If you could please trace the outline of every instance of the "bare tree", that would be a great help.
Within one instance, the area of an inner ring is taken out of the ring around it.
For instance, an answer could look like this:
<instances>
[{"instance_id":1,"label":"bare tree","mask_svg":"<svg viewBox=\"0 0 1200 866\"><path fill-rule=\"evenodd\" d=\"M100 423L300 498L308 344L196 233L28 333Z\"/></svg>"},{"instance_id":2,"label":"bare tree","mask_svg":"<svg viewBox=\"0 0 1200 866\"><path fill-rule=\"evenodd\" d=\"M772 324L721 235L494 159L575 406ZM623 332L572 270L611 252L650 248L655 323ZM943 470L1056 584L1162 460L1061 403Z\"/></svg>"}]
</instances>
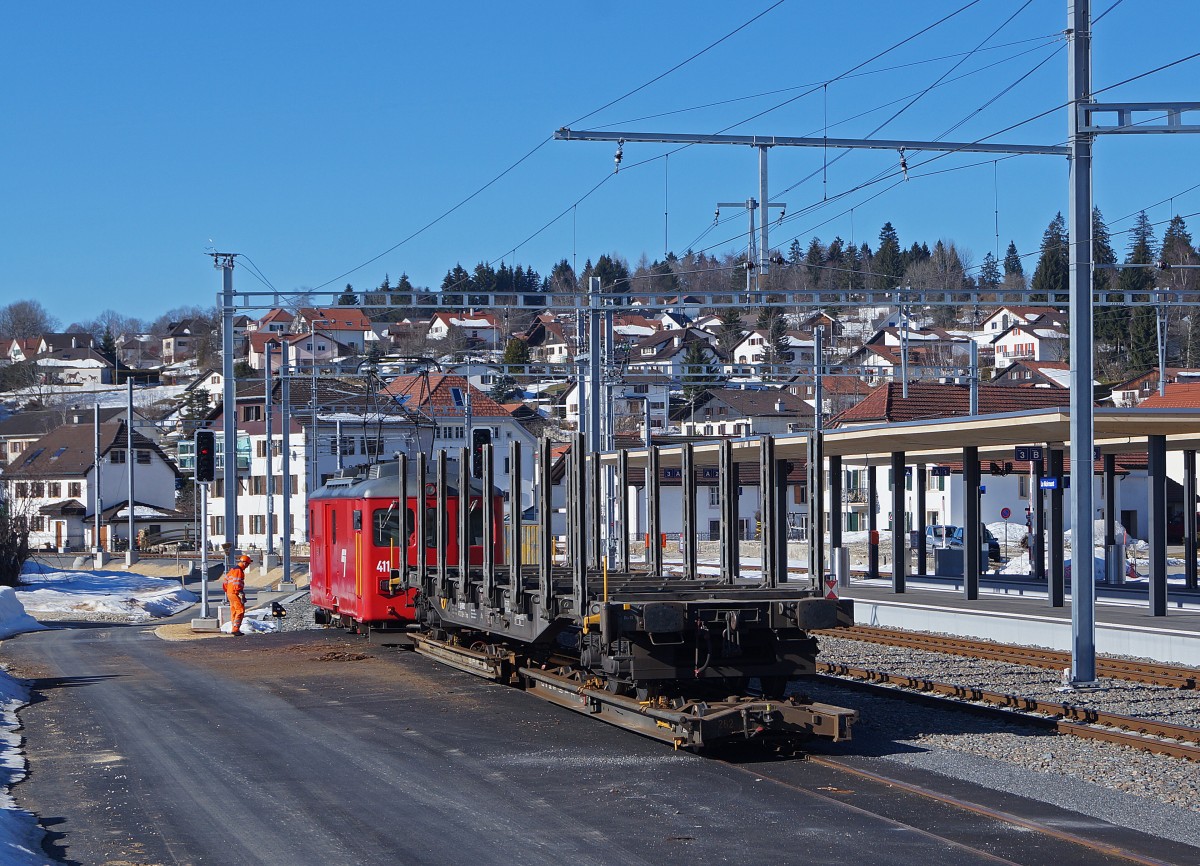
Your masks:
<instances>
[{"instance_id":1,"label":"bare tree","mask_svg":"<svg viewBox=\"0 0 1200 866\"><path fill-rule=\"evenodd\" d=\"M48 332L54 332L59 325L59 321L48 312L38 300L22 300L13 302L0 309L0 337L27 339L40 336Z\"/></svg>"}]
</instances>

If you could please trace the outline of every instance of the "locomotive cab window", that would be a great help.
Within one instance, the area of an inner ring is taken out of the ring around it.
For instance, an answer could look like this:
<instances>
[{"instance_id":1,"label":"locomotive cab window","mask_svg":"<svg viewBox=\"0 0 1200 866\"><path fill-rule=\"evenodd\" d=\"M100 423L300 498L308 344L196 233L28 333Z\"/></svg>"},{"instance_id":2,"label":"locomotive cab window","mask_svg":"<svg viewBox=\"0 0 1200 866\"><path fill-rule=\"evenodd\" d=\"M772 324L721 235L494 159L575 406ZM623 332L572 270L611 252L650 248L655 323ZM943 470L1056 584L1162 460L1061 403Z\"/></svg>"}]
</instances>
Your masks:
<instances>
[{"instance_id":1,"label":"locomotive cab window","mask_svg":"<svg viewBox=\"0 0 1200 866\"><path fill-rule=\"evenodd\" d=\"M484 510L480 499L476 498L470 501L469 510L469 524L470 544L475 546L482 545L483 541L483 534Z\"/></svg>"},{"instance_id":2,"label":"locomotive cab window","mask_svg":"<svg viewBox=\"0 0 1200 866\"><path fill-rule=\"evenodd\" d=\"M384 509L376 509L373 514L373 533L375 547L394 547L400 545L399 526L399 514L394 505Z\"/></svg>"},{"instance_id":3,"label":"locomotive cab window","mask_svg":"<svg viewBox=\"0 0 1200 866\"><path fill-rule=\"evenodd\" d=\"M355 509L352 513L352 529L355 531L362 531L362 510Z\"/></svg>"},{"instance_id":4,"label":"locomotive cab window","mask_svg":"<svg viewBox=\"0 0 1200 866\"><path fill-rule=\"evenodd\" d=\"M427 507L425 514L425 544L427 548L437 548L438 533L437 530L438 510L434 507Z\"/></svg>"}]
</instances>

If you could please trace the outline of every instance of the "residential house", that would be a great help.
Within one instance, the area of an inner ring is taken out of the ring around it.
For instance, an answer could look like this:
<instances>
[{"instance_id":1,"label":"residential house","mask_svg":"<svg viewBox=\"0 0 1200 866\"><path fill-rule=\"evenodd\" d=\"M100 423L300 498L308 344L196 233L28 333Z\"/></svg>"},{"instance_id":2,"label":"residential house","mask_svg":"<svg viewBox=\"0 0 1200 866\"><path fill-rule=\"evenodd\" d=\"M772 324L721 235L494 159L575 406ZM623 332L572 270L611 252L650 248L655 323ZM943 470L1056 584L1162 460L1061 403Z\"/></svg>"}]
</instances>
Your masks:
<instances>
[{"instance_id":1,"label":"residential house","mask_svg":"<svg viewBox=\"0 0 1200 866\"><path fill-rule=\"evenodd\" d=\"M238 522L236 531L238 546L264 550L277 547L286 536L294 544L303 544L308 534L306 502L310 493L340 471L392 458L399 452L413 455L432 446L432 425L415 413L352 382L319 377L317 383L318 413L312 413L312 379L300 376L289 383L291 410L285 419L283 412L283 383L276 379L272 384L272 436L267 443L265 386L261 380L238 383L236 402L237 440L232 452L236 461ZM226 542L223 413L217 411L208 421L216 433L216 478L209 486L209 538L214 547ZM180 467L187 471L195 469L192 442L185 440L179 442ZM289 479L291 524L285 534L283 526L284 478ZM283 448L285 422L288 434L288 450Z\"/></svg>"},{"instance_id":2,"label":"residential house","mask_svg":"<svg viewBox=\"0 0 1200 866\"><path fill-rule=\"evenodd\" d=\"M608 385L603 397L605 405L611 405L614 429L620 433L636 433L644 440L646 433L646 418L649 417L651 433L665 432L669 423L671 381L662 375L626 374L621 381ZM551 414L562 421L568 429L579 429L580 389L578 382L571 382L558 390Z\"/></svg>"},{"instance_id":3,"label":"residential house","mask_svg":"<svg viewBox=\"0 0 1200 866\"><path fill-rule=\"evenodd\" d=\"M967 416L970 408L970 386L959 384L911 381L905 398L902 383L886 383L875 389L859 403L833 417L826 426L830 429L891 424ZM850 529L865 529L870 507L876 507L880 528L891 528L890 486L892 479L890 470L875 470L881 475L875 503L871 503L866 493L868 466L864 463L846 457L842 468L848 474L843 486L846 491L845 526ZM978 402L980 415L999 415L1040 409L1065 408L1069 402L1069 391L1055 388L1020 388L983 383L978 386ZM1030 492L1029 483L1017 481L1018 470L1008 482L985 479L986 493L981 503L984 523L998 521L1000 508L1007 507L1022 518ZM962 523L962 501L951 493L944 499L927 497L924 523ZM906 530L915 527L916 495L912 490L913 469L910 464L906 469L906 482L911 500L906 506ZM943 476L926 473L929 492L946 493L948 481ZM990 469L990 461L984 468L985 475Z\"/></svg>"},{"instance_id":4,"label":"residential house","mask_svg":"<svg viewBox=\"0 0 1200 866\"><path fill-rule=\"evenodd\" d=\"M1014 325L991 340L995 355L994 367L999 370L1018 360L1047 361L1060 361L1067 357L1068 334L1057 325L1048 325L1044 326L1039 323L1034 325Z\"/></svg>"},{"instance_id":5,"label":"residential house","mask_svg":"<svg viewBox=\"0 0 1200 866\"><path fill-rule=\"evenodd\" d=\"M991 380L991 384L1027 387L1058 388L1066 389L1070 387L1070 364L1064 361L1049 361L1017 360L997 371ZM1099 384L1094 381L1093 385Z\"/></svg>"},{"instance_id":6,"label":"residential house","mask_svg":"<svg viewBox=\"0 0 1200 866\"><path fill-rule=\"evenodd\" d=\"M690 347L694 344L700 344L707 364L717 367L723 362L720 353L716 346L716 337L698 329L689 327L683 330L664 331L639 340L630 350L627 369L632 373L664 375L675 382L683 382L685 375L684 360Z\"/></svg>"},{"instance_id":7,"label":"residential house","mask_svg":"<svg viewBox=\"0 0 1200 866\"><path fill-rule=\"evenodd\" d=\"M574 361L574 337L565 330L564 324L551 313L542 313L534 320L521 338L525 340L529 348L532 361L536 363L557 366L566 366Z\"/></svg>"},{"instance_id":8,"label":"residential house","mask_svg":"<svg viewBox=\"0 0 1200 866\"><path fill-rule=\"evenodd\" d=\"M814 419L812 406L787 390L774 389L766 390L734 389L708 389L693 405L682 407L677 415L683 436L732 436L741 438L766 434L777 434L799 432L812 429Z\"/></svg>"},{"instance_id":9,"label":"residential house","mask_svg":"<svg viewBox=\"0 0 1200 866\"><path fill-rule=\"evenodd\" d=\"M756 329L745 334L740 342L731 349L729 360L725 366L726 374L732 378L747 381L760 381L780 378L784 371L765 369L771 347L771 339L768 330ZM815 357L815 343L797 331L786 331L784 337L787 349L781 361L786 364L812 369Z\"/></svg>"},{"instance_id":10,"label":"residential house","mask_svg":"<svg viewBox=\"0 0 1200 866\"><path fill-rule=\"evenodd\" d=\"M468 312L466 313L436 313L431 320L427 334L429 340L445 340L453 333L461 334L468 344L499 350L503 348L504 341L501 327L494 315L490 313Z\"/></svg>"},{"instance_id":11,"label":"residential house","mask_svg":"<svg viewBox=\"0 0 1200 866\"><path fill-rule=\"evenodd\" d=\"M1036 324L1064 329L1067 324L1067 315L1050 306L1014 306L1001 307L990 314L980 323L979 331L992 338L1016 325L1031 325Z\"/></svg>"},{"instance_id":12,"label":"residential house","mask_svg":"<svg viewBox=\"0 0 1200 866\"><path fill-rule=\"evenodd\" d=\"M522 493L522 508L532 502L533 458L537 437L501 405L486 394L470 385L464 377L439 372L399 376L384 387L383 393L391 396L407 411L417 413L432 422L434 429L430 454L443 449L453 456L459 448L471 448L473 431L489 429L496 459L495 485L504 490L512 490L510 447L515 442L520 445L526 458L522 460L522 474L519 482Z\"/></svg>"},{"instance_id":13,"label":"residential house","mask_svg":"<svg viewBox=\"0 0 1200 866\"><path fill-rule=\"evenodd\" d=\"M38 377L44 384L68 386L90 387L101 385L113 384L113 365L110 360L92 348L62 348L47 350L34 357L33 362L38 371Z\"/></svg>"},{"instance_id":14,"label":"residential house","mask_svg":"<svg viewBox=\"0 0 1200 866\"><path fill-rule=\"evenodd\" d=\"M181 321L168 323L166 335L162 338L161 358L164 364L172 364L193 357L196 340L200 333L200 329L208 328L207 324L191 319L186 319Z\"/></svg>"},{"instance_id":15,"label":"residential house","mask_svg":"<svg viewBox=\"0 0 1200 866\"><path fill-rule=\"evenodd\" d=\"M6 363L18 363L30 360L38 353L42 338L10 338L0 341L0 349L3 353L2 361Z\"/></svg>"},{"instance_id":16,"label":"residential house","mask_svg":"<svg viewBox=\"0 0 1200 866\"><path fill-rule=\"evenodd\" d=\"M1110 399L1115 406L1128 408L1142 404L1148 398L1159 394L1159 372L1157 368L1134 377L1113 387ZM1164 372L1168 390L1175 384L1195 384L1200 382L1200 370L1174 367L1167 367ZM1186 393L1187 389L1182 389L1177 393Z\"/></svg>"},{"instance_id":17,"label":"residential house","mask_svg":"<svg viewBox=\"0 0 1200 866\"><path fill-rule=\"evenodd\" d=\"M299 308L297 317L292 324L292 332L297 333L322 334L342 347L341 353L351 355L365 355L367 343L377 339L373 324L369 318L361 309L351 306L334 306L322 308Z\"/></svg>"},{"instance_id":18,"label":"residential house","mask_svg":"<svg viewBox=\"0 0 1200 866\"><path fill-rule=\"evenodd\" d=\"M129 501L126 422L103 422L99 427L99 464L95 461L97 432L91 424L73 423L60 425L32 443L7 464L4 475L5 493L15 512L29 526L31 548L40 549L78 550L96 546L95 497L98 489L102 510ZM133 437L135 504L174 511L177 470L157 444L134 429ZM100 548L111 549L110 541L122 538L128 541L128 522L106 525L101 521L98 539Z\"/></svg>"}]
</instances>

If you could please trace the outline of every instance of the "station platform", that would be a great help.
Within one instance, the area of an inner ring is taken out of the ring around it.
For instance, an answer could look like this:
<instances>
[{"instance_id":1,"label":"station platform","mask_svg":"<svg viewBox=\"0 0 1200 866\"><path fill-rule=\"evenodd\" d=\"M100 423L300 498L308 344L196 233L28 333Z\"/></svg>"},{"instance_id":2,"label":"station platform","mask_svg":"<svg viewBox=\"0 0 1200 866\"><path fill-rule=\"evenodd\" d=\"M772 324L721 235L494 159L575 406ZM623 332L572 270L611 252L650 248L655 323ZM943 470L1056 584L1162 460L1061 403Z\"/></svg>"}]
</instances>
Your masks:
<instances>
[{"instance_id":1,"label":"station platform","mask_svg":"<svg viewBox=\"0 0 1200 866\"><path fill-rule=\"evenodd\" d=\"M963 599L961 579L909 575L904 593L894 593L889 579L852 579L849 587L841 587L840 596L854 599L857 624L941 633L1070 651L1072 647L1070 584L1064 607L1049 607L1045 585L1029 581L981 579L978 600ZM1095 608L1097 653L1147 658L1166 663L1200 667L1200 592L1172 587L1168 595L1168 614L1164 617L1150 616L1145 585L1108 586L1097 584Z\"/></svg>"}]
</instances>

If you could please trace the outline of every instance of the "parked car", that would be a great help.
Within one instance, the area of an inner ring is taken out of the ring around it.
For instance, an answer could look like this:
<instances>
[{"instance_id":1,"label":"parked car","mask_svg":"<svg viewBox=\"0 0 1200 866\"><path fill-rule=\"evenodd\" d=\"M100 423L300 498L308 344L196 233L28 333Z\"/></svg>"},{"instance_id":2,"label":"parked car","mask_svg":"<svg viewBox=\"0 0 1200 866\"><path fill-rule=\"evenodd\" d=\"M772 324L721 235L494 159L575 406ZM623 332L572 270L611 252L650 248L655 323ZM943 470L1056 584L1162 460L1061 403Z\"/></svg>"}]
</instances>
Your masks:
<instances>
[{"instance_id":1,"label":"parked car","mask_svg":"<svg viewBox=\"0 0 1200 866\"><path fill-rule=\"evenodd\" d=\"M988 557L990 561L1001 562L1001 555L1000 544L994 535L981 523L980 528L981 543L986 543L988 550ZM963 535L963 527L955 527L955 531L952 535L948 546L961 548L964 542Z\"/></svg>"},{"instance_id":2,"label":"parked car","mask_svg":"<svg viewBox=\"0 0 1200 866\"><path fill-rule=\"evenodd\" d=\"M956 546L953 540L956 534L960 532L961 528L955 525L949 524L944 525L938 524L926 525L926 542L928 547L951 547ZM961 547L961 538L956 545Z\"/></svg>"}]
</instances>

